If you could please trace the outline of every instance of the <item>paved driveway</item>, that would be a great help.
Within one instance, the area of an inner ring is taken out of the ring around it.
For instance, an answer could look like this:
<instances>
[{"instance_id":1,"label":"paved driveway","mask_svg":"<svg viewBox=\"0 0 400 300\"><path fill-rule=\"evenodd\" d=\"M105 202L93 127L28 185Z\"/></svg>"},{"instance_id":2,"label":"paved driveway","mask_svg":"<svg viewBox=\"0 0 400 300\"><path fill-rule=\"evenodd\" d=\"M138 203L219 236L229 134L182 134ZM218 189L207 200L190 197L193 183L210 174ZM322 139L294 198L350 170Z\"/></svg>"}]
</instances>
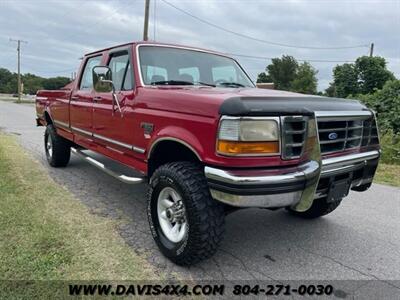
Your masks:
<instances>
[{"instance_id":1,"label":"paved driveway","mask_svg":"<svg viewBox=\"0 0 400 300\"><path fill-rule=\"evenodd\" d=\"M260 209L249 209L236 212L226 218L226 234L220 250L212 259L190 268L183 268L174 265L160 255L149 232L146 215L146 185L133 186L125 185L110 177L76 157L72 157L70 165L64 169L50 169L45 160L43 148L43 127L35 127L35 114L33 105L18 105L0 101L0 126L2 130L15 134L20 142L46 169L54 180L69 190L95 213L111 218L119 218L125 220L124 225L119 228L121 235L134 251L148 255L150 263L170 274L177 274L182 277L196 279L229 279L233 280L260 279L286 280L290 279L369 280L379 279L391 296L399 292L400 283L390 280L400 280L400 189L375 183L369 191L362 193L352 192L337 210L328 216L315 220L302 220L288 215L284 210L272 211ZM360 285L359 290L367 292L371 285Z\"/></svg>"}]
</instances>

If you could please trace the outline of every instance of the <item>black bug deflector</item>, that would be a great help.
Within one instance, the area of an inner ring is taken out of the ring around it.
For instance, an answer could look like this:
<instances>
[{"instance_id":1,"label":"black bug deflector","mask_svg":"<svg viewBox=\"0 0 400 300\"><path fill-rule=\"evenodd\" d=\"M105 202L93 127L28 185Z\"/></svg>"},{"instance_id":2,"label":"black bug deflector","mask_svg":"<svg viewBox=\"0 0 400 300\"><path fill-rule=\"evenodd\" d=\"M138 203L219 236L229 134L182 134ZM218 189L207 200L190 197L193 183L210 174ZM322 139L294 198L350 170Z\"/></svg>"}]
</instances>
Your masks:
<instances>
[{"instance_id":1,"label":"black bug deflector","mask_svg":"<svg viewBox=\"0 0 400 300\"><path fill-rule=\"evenodd\" d=\"M235 97L225 100L220 107L219 113L222 115L241 116L266 116L303 115L312 116L317 111L368 111L368 108L356 100L343 99L339 98L317 97L319 96L301 97L247 97Z\"/></svg>"}]
</instances>

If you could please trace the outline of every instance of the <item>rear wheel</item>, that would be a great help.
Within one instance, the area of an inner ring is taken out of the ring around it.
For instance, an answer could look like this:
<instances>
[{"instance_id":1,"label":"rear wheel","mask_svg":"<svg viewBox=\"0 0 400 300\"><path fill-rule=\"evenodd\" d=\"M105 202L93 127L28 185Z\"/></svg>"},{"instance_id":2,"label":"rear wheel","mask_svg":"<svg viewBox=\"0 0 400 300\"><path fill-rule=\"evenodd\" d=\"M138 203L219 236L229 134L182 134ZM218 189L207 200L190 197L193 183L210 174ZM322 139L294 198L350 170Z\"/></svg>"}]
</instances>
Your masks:
<instances>
[{"instance_id":1,"label":"rear wheel","mask_svg":"<svg viewBox=\"0 0 400 300\"><path fill-rule=\"evenodd\" d=\"M212 199L209 191L207 182L201 168L192 162L172 162L159 167L154 173L151 179L148 200L148 217L153 238L163 254L178 265L192 265L212 256L216 251L222 239L224 228L224 208L221 204Z\"/></svg>"},{"instance_id":2,"label":"rear wheel","mask_svg":"<svg viewBox=\"0 0 400 300\"><path fill-rule=\"evenodd\" d=\"M44 142L46 157L49 164L53 167L65 167L69 163L70 157L70 143L65 139L57 134L55 127L51 124L47 125L44 137Z\"/></svg>"},{"instance_id":3,"label":"rear wheel","mask_svg":"<svg viewBox=\"0 0 400 300\"><path fill-rule=\"evenodd\" d=\"M310 219L317 218L328 214L335 210L340 204L342 200L343 199L336 200L331 202L327 202L327 198L318 198L320 199L315 199L311 207L307 210L303 212L299 212L294 210L290 208L286 209L292 214L303 218Z\"/></svg>"}]
</instances>

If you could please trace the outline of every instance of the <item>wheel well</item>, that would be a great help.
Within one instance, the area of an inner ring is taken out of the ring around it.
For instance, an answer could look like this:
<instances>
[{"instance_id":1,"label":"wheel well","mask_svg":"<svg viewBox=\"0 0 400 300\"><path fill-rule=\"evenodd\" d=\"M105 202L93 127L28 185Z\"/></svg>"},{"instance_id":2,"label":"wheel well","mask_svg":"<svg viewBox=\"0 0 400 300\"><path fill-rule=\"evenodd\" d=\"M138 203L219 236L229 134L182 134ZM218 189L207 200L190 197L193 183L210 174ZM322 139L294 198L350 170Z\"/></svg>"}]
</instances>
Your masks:
<instances>
[{"instance_id":1,"label":"wheel well","mask_svg":"<svg viewBox=\"0 0 400 300\"><path fill-rule=\"evenodd\" d=\"M45 119L47 125L52 124L53 124L53 122L50 116L47 111L46 111L44 115Z\"/></svg>"},{"instance_id":2,"label":"wheel well","mask_svg":"<svg viewBox=\"0 0 400 300\"><path fill-rule=\"evenodd\" d=\"M174 141L165 140L158 143L152 151L149 158L148 163L148 177L150 178L155 170L160 166L164 164L169 162L180 161L190 161L200 163L198 156L194 152L194 151L185 145L181 143Z\"/></svg>"}]
</instances>

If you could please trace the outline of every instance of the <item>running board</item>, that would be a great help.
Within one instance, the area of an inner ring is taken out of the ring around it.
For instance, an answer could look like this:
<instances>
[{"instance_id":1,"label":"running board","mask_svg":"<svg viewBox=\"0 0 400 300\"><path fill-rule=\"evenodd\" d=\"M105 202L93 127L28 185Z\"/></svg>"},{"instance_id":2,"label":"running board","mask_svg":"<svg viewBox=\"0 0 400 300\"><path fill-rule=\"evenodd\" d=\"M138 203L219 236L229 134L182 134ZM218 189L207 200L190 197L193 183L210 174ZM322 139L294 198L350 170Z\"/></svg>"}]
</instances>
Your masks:
<instances>
[{"instance_id":1,"label":"running board","mask_svg":"<svg viewBox=\"0 0 400 300\"><path fill-rule=\"evenodd\" d=\"M104 164L96 160L83 152L82 151L75 148L71 147L71 151L78 156L79 156L84 159L91 164L104 172L121 181L127 184L137 184L142 183L146 180L145 179L144 177L134 177L128 176L121 174L119 174L106 167Z\"/></svg>"}]
</instances>

